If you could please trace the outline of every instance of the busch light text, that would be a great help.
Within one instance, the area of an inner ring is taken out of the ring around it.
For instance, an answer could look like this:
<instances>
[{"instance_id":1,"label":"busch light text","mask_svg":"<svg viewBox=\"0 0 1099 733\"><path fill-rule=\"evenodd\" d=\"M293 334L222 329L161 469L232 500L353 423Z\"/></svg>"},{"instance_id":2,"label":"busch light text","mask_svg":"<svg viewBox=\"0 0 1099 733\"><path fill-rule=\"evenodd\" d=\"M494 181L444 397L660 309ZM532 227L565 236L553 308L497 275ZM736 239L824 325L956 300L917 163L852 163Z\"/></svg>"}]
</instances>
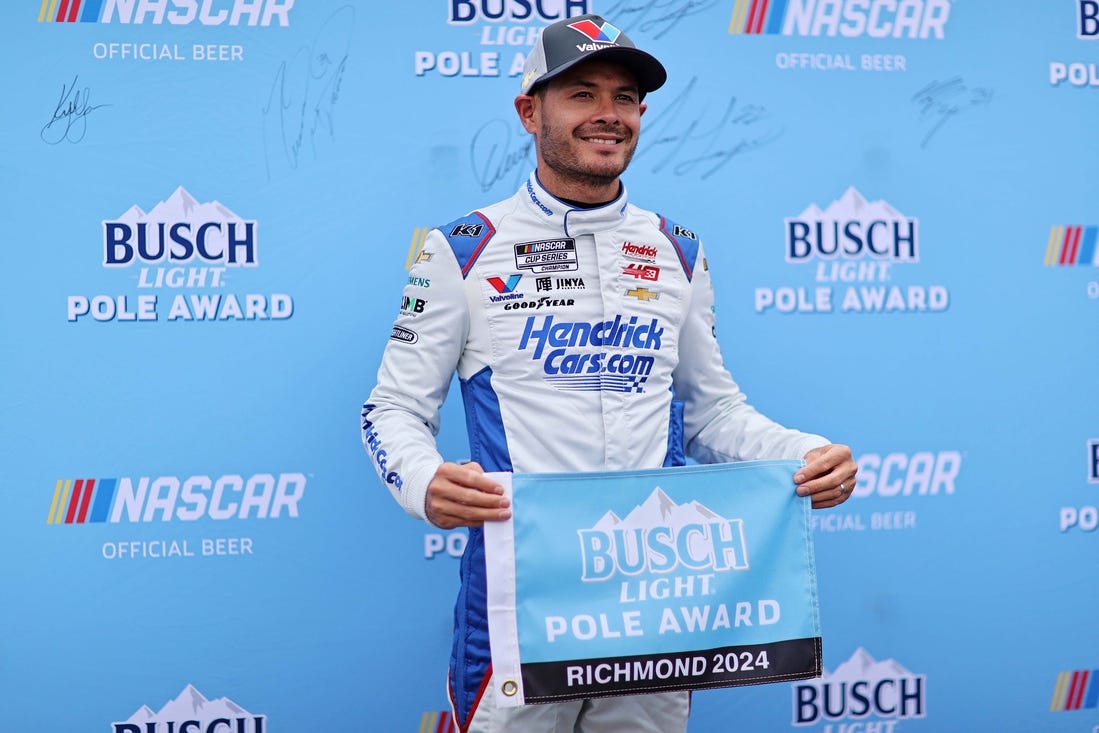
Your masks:
<instances>
[{"instance_id":1,"label":"busch light text","mask_svg":"<svg viewBox=\"0 0 1099 733\"><path fill-rule=\"evenodd\" d=\"M148 264L191 262L196 259L209 263L249 267L257 266L256 221L205 222L200 224L189 222L145 222L129 223L118 221L104 221L104 267L123 267L131 265L136 261Z\"/></svg>"},{"instance_id":2,"label":"busch light text","mask_svg":"<svg viewBox=\"0 0 1099 733\"><path fill-rule=\"evenodd\" d=\"M633 577L643 572L658 573L669 573L681 568L693 571L707 570L724 571L732 569L743 570L748 568L747 552L742 519L687 524L679 528L657 526L648 528L616 529L609 531L595 529L579 530L579 536L583 560L583 581L598 582L609 580L617 573Z\"/></svg>"},{"instance_id":3,"label":"busch light text","mask_svg":"<svg viewBox=\"0 0 1099 733\"><path fill-rule=\"evenodd\" d=\"M500 21L515 22L537 21L543 23L549 23L562 18L590 13L588 0L450 0L448 24L461 24L472 23L484 20L496 22Z\"/></svg>"},{"instance_id":4,"label":"busch light text","mask_svg":"<svg viewBox=\"0 0 1099 733\"><path fill-rule=\"evenodd\" d=\"M917 219L858 221L806 221L795 219L787 219L787 242L786 261L791 262L805 262L815 257L832 258L839 256L854 258L868 255L876 259L900 262L918 262Z\"/></svg>"}]
</instances>

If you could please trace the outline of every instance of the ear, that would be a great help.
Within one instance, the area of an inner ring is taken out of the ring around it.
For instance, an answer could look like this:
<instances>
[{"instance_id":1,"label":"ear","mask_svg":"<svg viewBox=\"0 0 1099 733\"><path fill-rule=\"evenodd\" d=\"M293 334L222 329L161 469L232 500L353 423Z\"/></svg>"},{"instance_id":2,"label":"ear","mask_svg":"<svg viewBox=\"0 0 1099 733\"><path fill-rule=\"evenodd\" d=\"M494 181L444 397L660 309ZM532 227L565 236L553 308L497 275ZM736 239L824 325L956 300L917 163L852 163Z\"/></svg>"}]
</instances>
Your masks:
<instances>
[{"instance_id":1,"label":"ear","mask_svg":"<svg viewBox=\"0 0 1099 733\"><path fill-rule=\"evenodd\" d=\"M641 102L639 105L639 117L644 114L648 106L647 103Z\"/></svg>"},{"instance_id":2,"label":"ear","mask_svg":"<svg viewBox=\"0 0 1099 733\"><path fill-rule=\"evenodd\" d=\"M537 132L537 119L536 114L537 98L532 95L520 95L515 98L514 104L516 111L525 130L529 133L533 134Z\"/></svg>"}]
</instances>

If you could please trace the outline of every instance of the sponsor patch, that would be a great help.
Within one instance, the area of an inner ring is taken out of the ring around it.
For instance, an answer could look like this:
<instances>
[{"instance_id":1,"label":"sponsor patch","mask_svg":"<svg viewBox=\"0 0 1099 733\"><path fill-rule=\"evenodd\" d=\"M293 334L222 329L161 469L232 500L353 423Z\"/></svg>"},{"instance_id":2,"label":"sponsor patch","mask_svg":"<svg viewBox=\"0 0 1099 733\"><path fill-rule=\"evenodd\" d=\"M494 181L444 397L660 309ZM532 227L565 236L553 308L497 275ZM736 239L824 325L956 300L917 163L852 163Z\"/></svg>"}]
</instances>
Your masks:
<instances>
[{"instance_id":1,"label":"sponsor patch","mask_svg":"<svg viewBox=\"0 0 1099 733\"><path fill-rule=\"evenodd\" d=\"M408 344L414 344L418 342L418 334L412 330L398 326L393 326L390 339Z\"/></svg>"},{"instance_id":2,"label":"sponsor patch","mask_svg":"<svg viewBox=\"0 0 1099 733\"><path fill-rule=\"evenodd\" d=\"M536 291L543 292L557 290L581 290L586 288L585 284L582 278L578 277L559 277L555 278L546 276L547 277L540 277L536 279Z\"/></svg>"},{"instance_id":3,"label":"sponsor patch","mask_svg":"<svg viewBox=\"0 0 1099 733\"><path fill-rule=\"evenodd\" d=\"M634 260L651 263L655 262L658 251L655 246L625 241L622 246L622 252L625 257Z\"/></svg>"},{"instance_id":4,"label":"sponsor patch","mask_svg":"<svg viewBox=\"0 0 1099 733\"><path fill-rule=\"evenodd\" d=\"M521 243L514 246L516 268L522 270L528 270L537 274L566 271L574 271L578 269L578 262L574 238L561 238L558 239Z\"/></svg>"},{"instance_id":5,"label":"sponsor patch","mask_svg":"<svg viewBox=\"0 0 1099 733\"><path fill-rule=\"evenodd\" d=\"M425 299L404 296L402 300L401 313L404 314L417 315L423 313L427 303Z\"/></svg>"},{"instance_id":6,"label":"sponsor patch","mask_svg":"<svg viewBox=\"0 0 1099 733\"><path fill-rule=\"evenodd\" d=\"M623 274L627 276L646 281L653 282L658 281L660 270L657 266L634 263L630 263L623 269Z\"/></svg>"},{"instance_id":7,"label":"sponsor patch","mask_svg":"<svg viewBox=\"0 0 1099 733\"><path fill-rule=\"evenodd\" d=\"M625 294L629 297L637 298L639 300L643 302L659 299L659 293L656 291L650 290L642 286L637 288L627 290Z\"/></svg>"},{"instance_id":8,"label":"sponsor patch","mask_svg":"<svg viewBox=\"0 0 1099 733\"><path fill-rule=\"evenodd\" d=\"M453 227L450 233L450 236L460 236L479 237L484 229L484 224L477 224L459 223Z\"/></svg>"}]
</instances>

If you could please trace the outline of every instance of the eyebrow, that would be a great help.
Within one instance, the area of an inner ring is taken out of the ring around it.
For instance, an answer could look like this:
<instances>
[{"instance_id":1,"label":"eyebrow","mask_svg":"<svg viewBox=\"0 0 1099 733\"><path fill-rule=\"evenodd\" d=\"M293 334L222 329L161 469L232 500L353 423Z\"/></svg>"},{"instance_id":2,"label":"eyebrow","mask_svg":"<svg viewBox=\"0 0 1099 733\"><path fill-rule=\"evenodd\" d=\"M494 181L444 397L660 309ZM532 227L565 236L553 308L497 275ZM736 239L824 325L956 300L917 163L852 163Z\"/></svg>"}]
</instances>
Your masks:
<instances>
[{"instance_id":1,"label":"eyebrow","mask_svg":"<svg viewBox=\"0 0 1099 733\"><path fill-rule=\"evenodd\" d=\"M597 83L583 78L578 78L571 81L564 82L563 86L569 87L573 87L577 86L585 88L593 88L599 86ZM633 84L625 84L617 87L614 91L627 91L637 93L639 92L639 85Z\"/></svg>"}]
</instances>

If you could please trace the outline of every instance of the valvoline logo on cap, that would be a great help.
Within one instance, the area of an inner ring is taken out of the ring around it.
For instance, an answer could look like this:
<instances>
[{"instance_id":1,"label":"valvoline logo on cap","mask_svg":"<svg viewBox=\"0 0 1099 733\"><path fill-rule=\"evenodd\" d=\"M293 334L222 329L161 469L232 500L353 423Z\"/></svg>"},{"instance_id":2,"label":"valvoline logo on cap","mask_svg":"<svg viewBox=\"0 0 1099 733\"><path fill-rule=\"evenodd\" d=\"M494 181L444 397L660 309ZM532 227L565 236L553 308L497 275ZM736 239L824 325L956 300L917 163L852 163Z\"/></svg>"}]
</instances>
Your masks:
<instances>
[{"instance_id":1,"label":"valvoline logo on cap","mask_svg":"<svg viewBox=\"0 0 1099 733\"><path fill-rule=\"evenodd\" d=\"M584 19L584 20L569 24L569 27L583 34L592 41L597 42L615 43L621 32L621 31L610 23L605 21L600 25L590 19Z\"/></svg>"}]
</instances>

